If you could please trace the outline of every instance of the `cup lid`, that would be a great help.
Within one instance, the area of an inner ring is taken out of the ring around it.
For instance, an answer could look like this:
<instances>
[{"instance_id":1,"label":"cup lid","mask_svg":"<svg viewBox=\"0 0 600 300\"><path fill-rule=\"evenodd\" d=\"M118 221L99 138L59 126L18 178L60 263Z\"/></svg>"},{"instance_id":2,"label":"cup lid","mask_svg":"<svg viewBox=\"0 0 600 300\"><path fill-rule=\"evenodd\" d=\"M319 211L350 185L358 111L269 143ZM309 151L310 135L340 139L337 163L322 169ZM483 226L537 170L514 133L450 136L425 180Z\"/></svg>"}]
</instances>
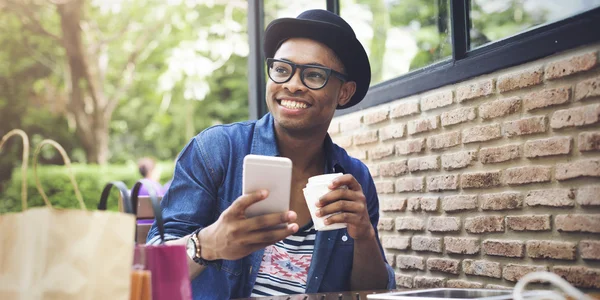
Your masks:
<instances>
[{"instance_id":1,"label":"cup lid","mask_svg":"<svg viewBox=\"0 0 600 300\"><path fill-rule=\"evenodd\" d=\"M336 178L343 175L343 173L333 173L331 174L325 174L314 176L309 178L308 181L307 185L317 184L322 183L328 183L332 181Z\"/></svg>"}]
</instances>

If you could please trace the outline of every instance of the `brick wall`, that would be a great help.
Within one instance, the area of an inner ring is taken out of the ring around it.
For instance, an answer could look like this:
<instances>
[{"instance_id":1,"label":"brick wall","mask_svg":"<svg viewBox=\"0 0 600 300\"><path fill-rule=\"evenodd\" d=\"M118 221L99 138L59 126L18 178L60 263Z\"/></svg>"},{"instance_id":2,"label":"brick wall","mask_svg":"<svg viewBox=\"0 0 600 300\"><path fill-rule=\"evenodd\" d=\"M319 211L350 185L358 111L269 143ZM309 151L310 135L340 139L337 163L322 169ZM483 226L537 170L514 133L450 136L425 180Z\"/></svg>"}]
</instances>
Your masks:
<instances>
[{"instance_id":1,"label":"brick wall","mask_svg":"<svg viewBox=\"0 0 600 300\"><path fill-rule=\"evenodd\" d=\"M428 92L334 119L329 131L334 141L367 164L374 178L380 200L381 219L378 227L387 258L396 270L397 286L402 287L473 287L496 288L511 287L526 273L538 270L553 271L584 290L600 290L600 82L599 45L593 45Z\"/></svg>"}]
</instances>

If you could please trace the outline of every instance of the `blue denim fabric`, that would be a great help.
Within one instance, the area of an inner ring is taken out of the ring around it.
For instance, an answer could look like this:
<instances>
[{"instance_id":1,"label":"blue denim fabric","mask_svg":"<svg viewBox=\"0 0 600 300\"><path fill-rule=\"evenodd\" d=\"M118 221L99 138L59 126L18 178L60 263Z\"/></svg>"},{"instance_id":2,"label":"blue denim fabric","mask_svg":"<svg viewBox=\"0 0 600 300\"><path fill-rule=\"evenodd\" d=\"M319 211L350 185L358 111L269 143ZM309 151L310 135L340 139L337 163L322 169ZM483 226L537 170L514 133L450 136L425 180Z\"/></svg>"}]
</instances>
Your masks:
<instances>
[{"instance_id":1,"label":"blue denim fabric","mask_svg":"<svg viewBox=\"0 0 600 300\"><path fill-rule=\"evenodd\" d=\"M215 222L221 213L231 205L242 193L242 177L243 159L248 154L277 156L279 152L276 143L272 116L268 114L259 120L211 127L193 138L183 150L178 158L172 184L161 203L165 225L165 236L166 240L179 238L189 234L199 227L205 227ZM346 229L317 232L314 251L307 279L307 293L346 291L350 289L350 278L352 266L354 241L347 233ZM262 259L264 250L259 250L237 261L223 260L210 266L192 281L193 299L222 299L248 297L254 285ZM349 156L345 150L332 143L328 135L324 143L326 158L325 173L341 172L352 174L361 184L368 203L368 210L371 222L377 234L377 225L379 217L379 203L373 180L366 166L360 161ZM156 224L152 225L147 238L147 244L157 244L159 238ZM388 272L388 289L395 288L394 270L386 264Z\"/></svg>"}]
</instances>

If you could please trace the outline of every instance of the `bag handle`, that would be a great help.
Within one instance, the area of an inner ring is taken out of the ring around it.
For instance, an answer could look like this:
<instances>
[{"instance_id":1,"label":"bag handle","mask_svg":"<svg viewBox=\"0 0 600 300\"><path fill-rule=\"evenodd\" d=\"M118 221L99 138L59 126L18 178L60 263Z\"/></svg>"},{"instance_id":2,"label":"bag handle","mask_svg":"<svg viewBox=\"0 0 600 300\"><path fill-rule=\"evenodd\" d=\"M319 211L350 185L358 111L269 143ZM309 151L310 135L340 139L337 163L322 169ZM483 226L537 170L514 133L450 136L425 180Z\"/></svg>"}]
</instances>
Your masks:
<instances>
[{"instance_id":1,"label":"bag handle","mask_svg":"<svg viewBox=\"0 0 600 300\"><path fill-rule=\"evenodd\" d=\"M134 215L137 215L138 200L139 192L142 186L146 186L148 191L152 206L154 214L155 220L160 236L161 244L164 244L165 241L164 236L165 229L164 228L164 222L162 216L162 211L157 197L157 193L153 186L152 182L146 179L141 179L134 184L131 193L131 203L133 210Z\"/></svg>"},{"instance_id":2,"label":"bag handle","mask_svg":"<svg viewBox=\"0 0 600 300\"><path fill-rule=\"evenodd\" d=\"M42 148L46 145L50 145L55 148L59 152L63 159L68 172L67 174L74 188L76 198L78 201L82 210L87 210L81 194L72 171L71 162L66 152L62 146L55 141L49 139L45 139L38 145L34 153L33 162L33 172L35 180L37 190L41 195L47 207L53 207L49 200L42 187L39 179L37 175L37 165L38 157L40 153Z\"/></svg>"},{"instance_id":3,"label":"bag handle","mask_svg":"<svg viewBox=\"0 0 600 300\"><path fill-rule=\"evenodd\" d=\"M26 133L19 129L13 129L3 136L2 140L0 142L0 151L6 141L11 137L19 134L22 138L23 147L22 160L21 173L22 177L21 194L22 209L24 212L27 208L27 176L29 153L29 139Z\"/></svg>"},{"instance_id":4,"label":"bag handle","mask_svg":"<svg viewBox=\"0 0 600 300\"><path fill-rule=\"evenodd\" d=\"M97 209L100 210L107 210L107 203L111 188L114 187L118 188L121 194L122 199L123 207L125 213L134 214L131 203L131 201L127 187L122 181L112 181L105 185L104 189L103 189Z\"/></svg>"}]
</instances>

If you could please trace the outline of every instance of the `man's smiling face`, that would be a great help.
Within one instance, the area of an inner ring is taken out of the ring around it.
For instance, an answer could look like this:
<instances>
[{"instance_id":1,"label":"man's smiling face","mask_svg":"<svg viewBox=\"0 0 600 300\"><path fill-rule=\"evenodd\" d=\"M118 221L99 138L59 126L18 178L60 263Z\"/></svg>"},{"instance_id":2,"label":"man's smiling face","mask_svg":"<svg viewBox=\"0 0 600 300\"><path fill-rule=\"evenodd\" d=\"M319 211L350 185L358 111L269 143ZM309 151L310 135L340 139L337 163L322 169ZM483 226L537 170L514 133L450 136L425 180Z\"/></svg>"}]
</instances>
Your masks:
<instances>
[{"instance_id":1,"label":"man's smiling face","mask_svg":"<svg viewBox=\"0 0 600 300\"><path fill-rule=\"evenodd\" d=\"M275 120L275 125L289 132L300 132L309 133L319 129L326 131L338 105L342 105L348 102L355 90L355 82L343 82L332 74L324 87L317 90L313 90L304 85L301 79L301 72L298 68L289 81L279 84L268 79L266 93L266 100L268 108ZM332 50L323 44L310 39L300 38L293 38L284 42L275 54L274 58L298 64L320 65L344 74L343 66Z\"/></svg>"}]
</instances>

